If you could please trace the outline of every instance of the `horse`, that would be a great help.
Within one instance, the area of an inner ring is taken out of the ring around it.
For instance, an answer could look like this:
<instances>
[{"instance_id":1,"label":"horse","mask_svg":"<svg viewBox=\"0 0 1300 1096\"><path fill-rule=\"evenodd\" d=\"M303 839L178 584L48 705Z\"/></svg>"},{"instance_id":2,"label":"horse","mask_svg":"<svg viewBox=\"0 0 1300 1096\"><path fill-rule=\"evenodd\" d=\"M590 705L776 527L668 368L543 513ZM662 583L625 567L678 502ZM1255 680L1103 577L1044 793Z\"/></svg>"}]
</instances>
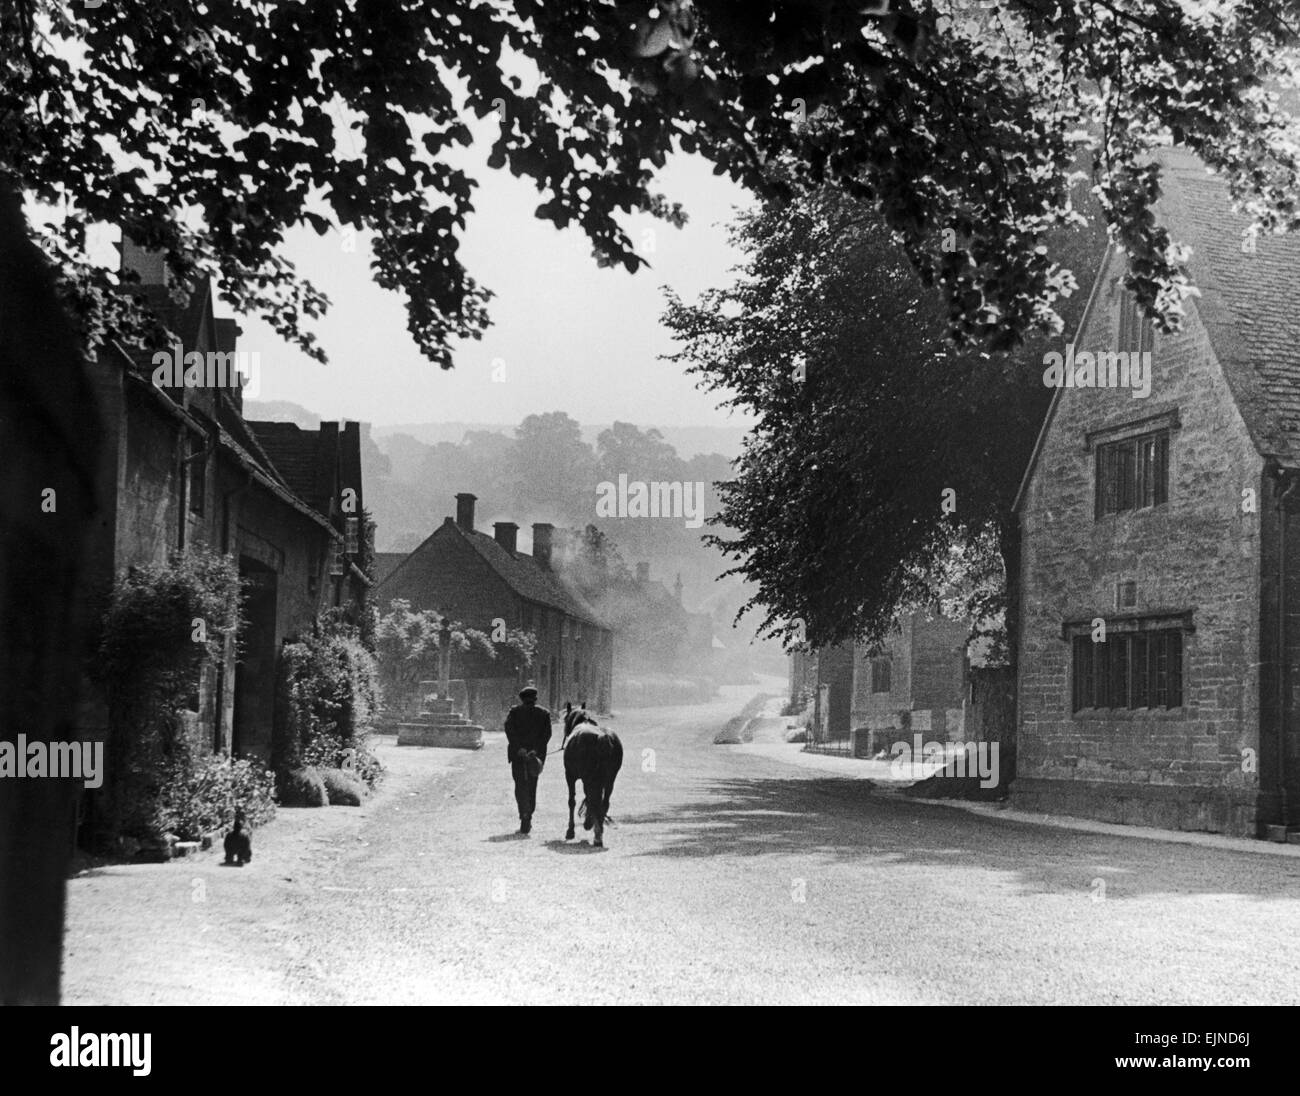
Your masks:
<instances>
[{"instance_id":1,"label":"horse","mask_svg":"<svg viewBox=\"0 0 1300 1096\"><path fill-rule=\"evenodd\" d=\"M574 811L576 781L582 779L585 799L579 812L584 818L584 829L594 829L593 847L603 847L603 832L608 813L612 789L623 759L623 748L618 736L611 731L601 727L587 711L585 701L579 709L574 709L571 702L566 702L562 745L566 780L568 785L569 822L565 840L572 840L575 835Z\"/></svg>"}]
</instances>

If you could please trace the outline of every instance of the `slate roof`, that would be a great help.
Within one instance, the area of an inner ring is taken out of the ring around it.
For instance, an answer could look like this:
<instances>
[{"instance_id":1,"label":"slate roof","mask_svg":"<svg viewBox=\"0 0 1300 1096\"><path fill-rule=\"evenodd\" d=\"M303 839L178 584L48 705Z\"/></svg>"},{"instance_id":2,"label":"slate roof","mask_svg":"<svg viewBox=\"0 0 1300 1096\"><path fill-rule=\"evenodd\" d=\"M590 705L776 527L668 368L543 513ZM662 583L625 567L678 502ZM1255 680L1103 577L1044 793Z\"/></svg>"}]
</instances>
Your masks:
<instances>
[{"instance_id":1,"label":"slate roof","mask_svg":"<svg viewBox=\"0 0 1300 1096\"><path fill-rule=\"evenodd\" d=\"M1289 464L1300 464L1300 294L1300 233L1257 236L1254 253L1243 250L1243 235L1250 218L1231 212L1228 187L1221 178L1209 175L1196 157L1183 150L1169 150L1161 157L1165 183L1159 211L1173 238L1194 248L1189 268L1201 295L1194 304L1259 451Z\"/></svg>"},{"instance_id":2,"label":"slate roof","mask_svg":"<svg viewBox=\"0 0 1300 1096\"><path fill-rule=\"evenodd\" d=\"M374 556L373 571L376 585L382 582L397 569L400 564L408 557L409 553L401 552L375 552Z\"/></svg>"},{"instance_id":3,"label":"slate roof","mask_svg":"<svg viewBox=\"0 0 1300 1096\"><path fill-rule=\"evenodd\" d=\"M520 552L510 553L497 542L494 537L477 530L467 533L448 518L450 525L463 535L500 577L522 598L558 609L579 620L604 628L608 626L580 593L553 571L543 567L531 556Z\"/></svg>"},{"instance_id":4,"label":"slate roof","mask_svg":"<svg viewBox=\"0 0 1300 1096\"><path fill-rule=\"evenodd\" d=\"M1157 220L1169 230L1172 241L1190 246L1189 273L1200 294L1188 301L1203 326L1257 451L1289 467L1300 467L1300 293L1300 231L1281 235L1258 234L1253 252L1243 249L1244 233L1251 219L1234 211L1227 181L1208 172L1202 161L1186 149L1177 148L1160 151L1162 193L1156 207ZM1013 504L1017 511L1023 500L1060 400L1067 389L1057 388ZM1087 323L1092 300L1073 332L1075 339ZM1107 264L1109 249L1096 277Z\"/></svg>"},{"instance_id":5,"label":"slate roof","mask_svg":"<svg viewBox=\"0 0 1300 1096\"><path fill-rule=\"evenodd\" d=\"M285 482L297 495L315 505L321 501L315 498L320 435L319 431L303 430L293 423L258 421L249 421L248 426Z\"/></svg>"}]
</instances>

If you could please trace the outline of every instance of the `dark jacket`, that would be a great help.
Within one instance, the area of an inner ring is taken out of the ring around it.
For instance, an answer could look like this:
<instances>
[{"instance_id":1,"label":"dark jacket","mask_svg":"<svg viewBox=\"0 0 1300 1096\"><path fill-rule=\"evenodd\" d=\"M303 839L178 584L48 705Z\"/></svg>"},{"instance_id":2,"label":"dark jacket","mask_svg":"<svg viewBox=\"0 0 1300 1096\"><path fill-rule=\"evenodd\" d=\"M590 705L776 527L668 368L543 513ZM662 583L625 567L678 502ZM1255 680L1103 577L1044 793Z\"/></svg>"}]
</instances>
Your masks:
<instances>
[{"instance_id":1,"label":"dark jacket","mask_svg":"<svg viewBox=\"0 0 1300 1096\"><path fill-rule=\"evenodd\" d=\"M513 763L519 749L533 749L543 760L552 734L550 712L537 704L521 703L511 708L505 720L505 729L507 740L507 761Z\"/></svg>"}]
</instances>

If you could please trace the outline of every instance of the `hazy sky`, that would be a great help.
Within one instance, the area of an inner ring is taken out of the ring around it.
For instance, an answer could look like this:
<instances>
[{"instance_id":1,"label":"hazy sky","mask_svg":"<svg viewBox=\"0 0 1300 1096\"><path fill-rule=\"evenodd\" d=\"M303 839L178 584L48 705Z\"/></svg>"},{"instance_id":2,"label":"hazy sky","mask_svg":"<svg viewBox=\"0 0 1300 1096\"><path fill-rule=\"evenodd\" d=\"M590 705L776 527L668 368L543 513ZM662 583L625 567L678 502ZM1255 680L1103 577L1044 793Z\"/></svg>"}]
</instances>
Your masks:
<instances>
[{"instance_id":1,"label":"hazy sky","mask_svg":"<svg viewBox=\"0 0 1300 1096\"><path fill-rule=\"evenodd\" d=\"M532 214L541 199L529 183L500 170L474 169L480 183L460 254L472 276L497 294L488 306L494 323L482 340L458 345L455 370L444 372L420 356L407 331L402 299L373 285L367 239L358 237L354 253L343 252L339 235L320 237L305 229L290 236L285 253L333 302L329 316L313 325L331 360L327 367L314 363L279 339L263 322L241 316L241 346L262 356L261 400L291 400L327 418L355 418L378 425L438 421L518 423L528 413L563 410L585 424L620 420L646 425L744 424L716 408L716 397L701 391L675 367L657 359L673 345L660 321L665 283L689 300L707 287L728 281L738 255L725 241L734 208L750 204L750 196L698 159L679 156L668 163L658 189L687 208L691 223L679 230L648 217L629 218L629 236L652 265L634 276L621 269L598 269L585 236L577 228L560 231ZM494 363L503 365L504 381L493 381ZM653 252L642 235L651 230Z\"/></svg>"}]
</instances>

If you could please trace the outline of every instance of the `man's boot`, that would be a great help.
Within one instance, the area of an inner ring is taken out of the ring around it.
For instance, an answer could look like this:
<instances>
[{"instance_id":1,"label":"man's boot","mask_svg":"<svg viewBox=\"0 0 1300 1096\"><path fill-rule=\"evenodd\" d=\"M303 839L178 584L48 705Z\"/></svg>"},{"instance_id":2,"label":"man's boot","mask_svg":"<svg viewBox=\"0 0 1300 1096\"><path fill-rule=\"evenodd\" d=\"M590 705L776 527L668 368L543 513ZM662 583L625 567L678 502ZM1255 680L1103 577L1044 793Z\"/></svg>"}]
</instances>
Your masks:
<instances>
[{"instance_id":1,"label":"man's boot","mask_svg":"<svg viewBox=\"0 0 1300 1096\"><path fill-rule=\"evenodd\" d=\"M531 821L530 817L521 817L519 833L525 835L529 834L531 829Z\"/></svg>"}]
</instances>

